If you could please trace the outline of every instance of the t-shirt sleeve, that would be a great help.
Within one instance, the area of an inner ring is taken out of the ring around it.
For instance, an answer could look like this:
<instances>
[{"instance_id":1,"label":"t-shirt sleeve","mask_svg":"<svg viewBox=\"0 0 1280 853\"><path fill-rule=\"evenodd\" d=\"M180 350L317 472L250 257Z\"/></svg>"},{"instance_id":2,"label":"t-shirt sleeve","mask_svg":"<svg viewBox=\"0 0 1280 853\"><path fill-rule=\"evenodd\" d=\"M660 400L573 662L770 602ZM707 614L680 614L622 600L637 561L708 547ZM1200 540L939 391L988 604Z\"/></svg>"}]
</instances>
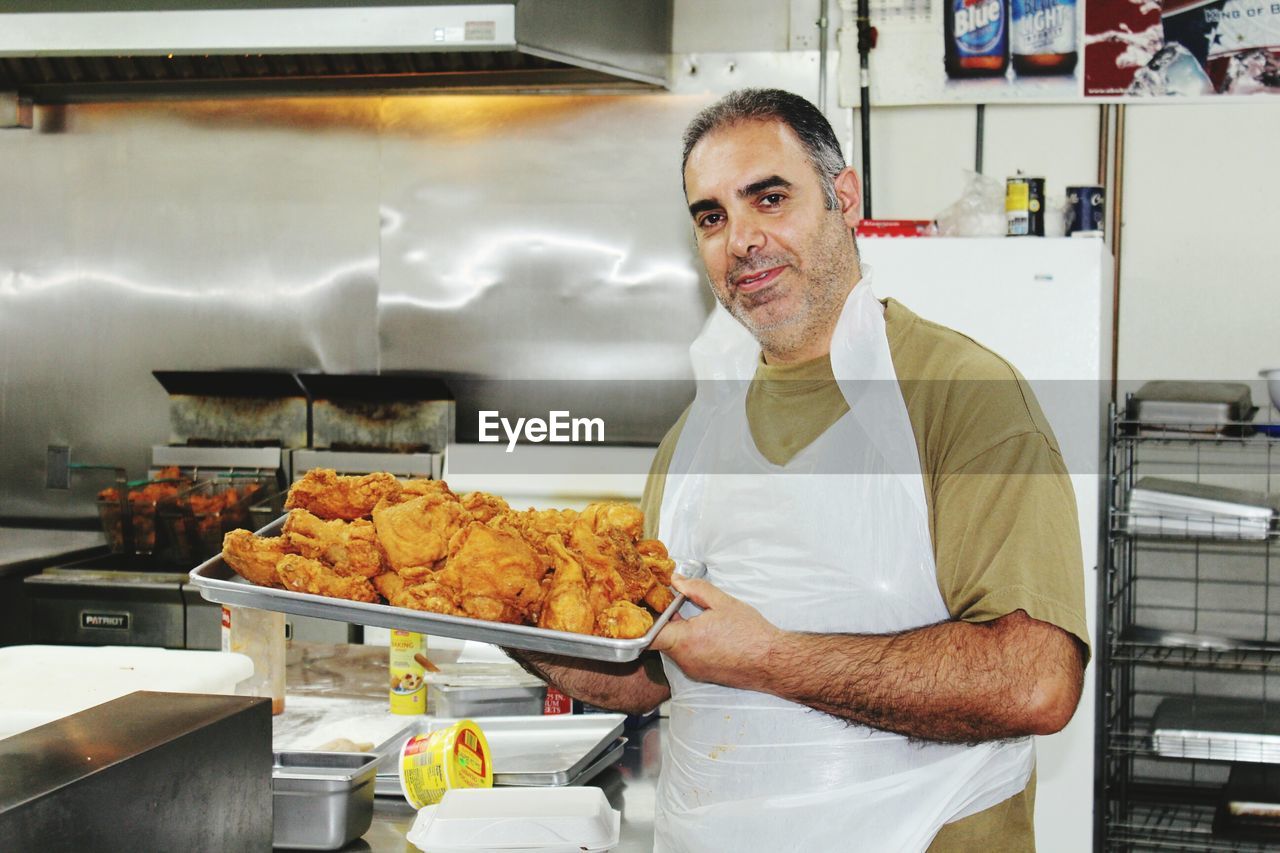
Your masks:
<instances>
[{"instance_id":1,"label":"t-shirt sleeve","mask_svg":"<svg viewBox=\"0 0 1280 853\"><path fill-rule=\"evenodd\" d=\"M976 622L990 621L1017 610L1069 632L1088 649L1089 640L1084 601L1084 570L1074 491L1061 456L1041 431L1026 431L1003 440L938 481L934 497L936 558L940 591L953 618Z\"/></svg>"}]
</instances>

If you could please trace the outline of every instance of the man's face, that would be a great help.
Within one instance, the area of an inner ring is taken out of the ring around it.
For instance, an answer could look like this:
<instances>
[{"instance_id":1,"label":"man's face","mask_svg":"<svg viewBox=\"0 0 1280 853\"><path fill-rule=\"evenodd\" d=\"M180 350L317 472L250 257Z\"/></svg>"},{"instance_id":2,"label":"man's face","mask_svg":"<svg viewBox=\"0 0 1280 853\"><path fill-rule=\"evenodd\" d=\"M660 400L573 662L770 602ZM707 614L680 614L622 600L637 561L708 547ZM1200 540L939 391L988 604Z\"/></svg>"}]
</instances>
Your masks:
<instances>
[{"instance_id":1,"label":"man's face","mask_svg":"<svg viewBox=\"0 0 1280 853\"><path fill-rule=\"evenodd\" d=\"M800 141L787 125L773 121L749 121L721 128L705 136L692 150L685 167L686 191L700 255L717 299L760 341L768 361L797 361L820 356L829 350L830 337L846 296L860 276L850 229L858 223L858 184L851 170L846 169L835 179L839 210L826 210L821 182Z\"/></svg>"}]
</instances>

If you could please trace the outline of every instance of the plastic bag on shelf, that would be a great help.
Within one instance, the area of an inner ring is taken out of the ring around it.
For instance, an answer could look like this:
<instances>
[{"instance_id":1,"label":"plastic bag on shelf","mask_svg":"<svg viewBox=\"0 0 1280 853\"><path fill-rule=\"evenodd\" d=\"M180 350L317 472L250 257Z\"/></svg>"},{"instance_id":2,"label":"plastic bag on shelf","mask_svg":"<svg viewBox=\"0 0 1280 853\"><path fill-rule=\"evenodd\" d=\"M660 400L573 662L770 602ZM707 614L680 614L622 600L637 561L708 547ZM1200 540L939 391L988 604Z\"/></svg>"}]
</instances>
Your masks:
<instances>
[{"instance_id":1,"label":"plastic bag on shelf","mask_svg":"<svg viewBox=\"0 0 1280 853\"><path fill-rule=\"evenodd\" d=\"M1007 229L1005 211L1005 186L1002 181L965 169L966 183L961 197L936 216L939 237L968 237L1005 236Z\"/></svg>"}]
</instances>

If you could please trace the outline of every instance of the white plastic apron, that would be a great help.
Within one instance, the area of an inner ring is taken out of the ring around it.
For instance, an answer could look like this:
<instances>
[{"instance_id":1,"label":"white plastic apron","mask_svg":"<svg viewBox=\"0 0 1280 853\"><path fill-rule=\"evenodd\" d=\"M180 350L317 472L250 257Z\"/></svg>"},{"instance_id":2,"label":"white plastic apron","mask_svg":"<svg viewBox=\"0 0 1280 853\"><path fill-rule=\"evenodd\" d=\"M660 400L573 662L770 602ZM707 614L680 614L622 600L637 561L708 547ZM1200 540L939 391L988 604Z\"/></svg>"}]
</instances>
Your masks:
<instances>
[{"instance_id":1,"label":"white plastic apron","mask_svg":"<svg viewBox=\"0 0 1280 853\"><path fill-rule=\"evenodd\" d=\"M758 453L745 419L745 393L759 356L759 344L720 307L691 349L699 389L674 453L661 510L660 534L672 553L704 560L711 583L750 604L780 628L810 632L879 633L910 629L950 618L939 592L916 444L888 350L882 307L871 291L869 269L850 294L834 332L831 356L834 373L851 410L785 466L772 465ZM1023 790L1035 756L1030 738L971 746L910 742L902 736L846 722L777 697L691 680L666 655L662 656L673 695L654 824L657 851L923 851L943 824L980 811Z\"/></svg>"}]
</instances>

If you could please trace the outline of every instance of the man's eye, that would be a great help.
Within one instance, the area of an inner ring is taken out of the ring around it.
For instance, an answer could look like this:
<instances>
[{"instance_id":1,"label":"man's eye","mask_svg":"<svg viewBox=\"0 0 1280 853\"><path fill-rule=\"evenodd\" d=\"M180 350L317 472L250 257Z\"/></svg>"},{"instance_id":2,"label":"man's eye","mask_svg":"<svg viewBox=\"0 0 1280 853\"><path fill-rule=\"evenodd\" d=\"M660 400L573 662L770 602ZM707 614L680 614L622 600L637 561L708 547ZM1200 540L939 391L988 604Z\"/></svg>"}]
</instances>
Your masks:
<instances>
[{"instance_id":1,"label":"man's eye","mask_svg":"<svg viewBox=\"0 0 1280 853\"><path fill-rule=\"evenodd\" d=\"M783 199L783 195L780 193L771 193L761 197L761 203L765 206L775 206L781 203Z\"/></svg>"},{"instance_id":2,"label":"man's eye","mask_svg":"<svg viewBox=\"0 0 1280 853\"><path fill-rule=\"evenodd\" d=\"M723 218L721 214L715 213L710 213L703 216L698 223L701 228L706 228L713 227L721 222Z\"/></svg>"}]
</instances>

